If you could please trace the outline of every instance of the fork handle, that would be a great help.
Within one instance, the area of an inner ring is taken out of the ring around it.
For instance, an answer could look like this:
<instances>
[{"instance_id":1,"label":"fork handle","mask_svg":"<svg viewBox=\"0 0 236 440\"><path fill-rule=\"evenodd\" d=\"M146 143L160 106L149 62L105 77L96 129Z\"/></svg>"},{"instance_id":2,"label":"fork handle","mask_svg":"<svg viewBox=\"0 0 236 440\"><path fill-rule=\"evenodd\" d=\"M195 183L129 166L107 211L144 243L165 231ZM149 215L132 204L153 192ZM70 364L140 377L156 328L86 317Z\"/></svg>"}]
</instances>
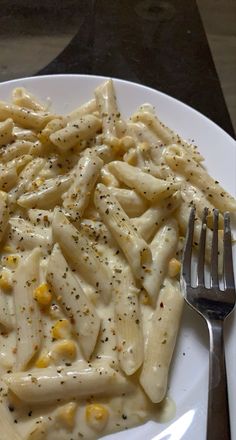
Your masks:
<instances>
[{"instance_id":1,"label":"fork handle","mask_svg":"<svg viewBox=\"0 0 236 440\"><path fill-rule=\"evenodd\" d=\"M228 398L227 381L225 359L223 329L223 321L219 320L207 321L208 325L210 340L209 365L209 386L207 432L207 440L231 440L230 429L230 424Z\"/></svg>"}]
</instances>

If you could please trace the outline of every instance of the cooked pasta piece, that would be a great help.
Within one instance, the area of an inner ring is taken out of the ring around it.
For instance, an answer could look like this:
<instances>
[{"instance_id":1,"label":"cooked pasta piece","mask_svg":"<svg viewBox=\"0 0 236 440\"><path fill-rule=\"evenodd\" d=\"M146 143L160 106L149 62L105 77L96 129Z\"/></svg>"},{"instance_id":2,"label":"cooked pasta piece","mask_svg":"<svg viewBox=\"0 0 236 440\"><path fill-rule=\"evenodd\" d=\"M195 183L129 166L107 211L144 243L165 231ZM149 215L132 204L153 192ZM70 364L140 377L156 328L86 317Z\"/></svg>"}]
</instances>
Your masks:
<instances>
[{"instance_id":1,"label":"cooked pasta piece","mask_svg":"<svg viewBox=\"0 0 236 440\"><path fill-rule=\"evenodd\" d=\"M0 191L0 242L1 242L5 234L9 219L9 206L7 193Z\"/></svg>"},{"instance_id":2,"label":"cooked pasta piece","mask_svg":"<svg viewBox=\"0 0 236 440\"><path fill-rule=\"evenodd\" d=\"M10 190L8 194L10 202L15 202L27 189L32 180L36 178L38 174L45 164L46 160L38 157L38 158L33 159L22 171L19 175L18 181L16 186Z\"/></svg>"},{"instance_id":3,"label":"cooked pasta piece","mask_svg":"<svg viewBox=\"0 0 236 440\"><path fill-rule=\"evenodd\" d=\"M112 285L112 274L110 268L107 266L102 258L86 236L81 230L78 231L69 221L60 209L55 209L52 225L54 240L58 242L63 252L66 256L77 268L79 273L90 283L94 286L96 290L102 297L105 302L109 303L111 297Z\"/></svg>"},{"instance_id":4,"label":"cooked pasta piece","mask_svg":"<svg viewBox=\"0 0 236 440\"><path fill-rule=\"evenodd\" d=\"M145 199L133 190L121 188L117 188L112 186L108 188L118 201L126 213L129 217L133 217L141 215L147 208L147 203Z\"/></svg>"},{"instance_id":5,"label":"cooked pasta piece","mask_svg":"<svg viewBox=\"0 0 236 440\"><path fill-rule=\"evenodd\" d=\"M0 160L4 162L7 162L24 154L30 154L31 150L34 145L34 143L30 141L20 140L16 140L16 141L6 147L1 149L0 152Z\"/></svg>"},{"instance_id":6,"label":"cooked pasta piece","mask_svg":"<svg viewBox=\"0 0 236 440\"><path fill-rule=\"evenodd\" d=\"M21 107L23 107L34 110L35 111L42 111L42 112L46 111L46 107L38 102L38 100L28 91L23 87L18 87L12 90L12 100L13 104L15 104Z\"/></svg>"},{"instance_id":7,"label":"cooked pasta piece","mask_svg":"<svg viewBox=\"0 0 236 440\"><path fill-rule=\"evenodd\" d=\"M39 266L41 251L36 247L30 254L21 261L16 270L14 277L14 287L13 291L14 295L14 300L16 323L16 332L17 336L16 340L17 348L15 369L19 371L25 370L31 360L38 351L41 345L43 335L42 334L40 312L36 301L34 300L33 293L39 282Z\"/></svg>"},{"instance_id":8,"label":"cooked pasta piece","mask_svg":"<svg viewBox=\"0 0 236 440\"><path fill-rule=\"evenodd\" d=\"M159 202L154 204L145 212L140 217L134 218L132 220L133 225L137 228L142 237L147 241L151 240L156 232L179 206L182 200L180 191L178 191L171 196Z\"/></svg>"},{"instance_id":9,"label":"cooked pasta piece","mask_svg":"<svg viewBox=\"0 0 236 440\"><path fill-rule=\"evenodd\" d=\"M136 190L139 194L148 200L153 202L167 197L174 193L180 186L179 182L174 183L158 179L149 174L142 171L138 168L121 161L115 161L109 163L109 168L114 175L121 181L131 188Z\"/></svg>"},{"instance_id":10,"label":"cooked pasta piece","mask_svg":"<svg viewBox=\"0 0 236 440\"><path fill-rule=\"evenodd\" d=\"M236 208L236 203L235 199L220 186L218 181L212 178L203 167L191 159L191 156L186 152L184 148L179 145L172 145L165 151L164 156L167 163L172 169L181 174L185 176L192 184L197 186L204 194L209 201L217 208L223 212L229 210L227 211L235 212Z\"/></svg>"},{"instance_id":11,"label":"cooked pasta piece","mask_svg":"<svg viewBox=\"0 0 236 440\"><path fill-rule=\"evenodd\" d=\"M37 134L33 131L25 128L19 127L15 125L13 129L13 133L15 138L16 138L16 141L20 141L22 140L26 141L35 142L38 140Z\"/></svg>"},{"instance_id":12,"label":"cooked pasta piece","mask_svg":"<svg viewBox=\"0 0 236 440\"><path fill-rule=\"evenodd\" d=\"M47 124L43 129L38 135L39 140L45 144L49 144L51 148L53 145L50 140L50 135L62 129L66 126L67 122L67 119L65 118L60 117L60 118L53 119L47 123Z\"/></svg>"},{"instance_id":13,"label":"cooked pasta piece","mask_svg":"<svg viewBox=\"0 0 236 440\"><path fill-rule=\"evenodd\" d=\"M177 222L173 219L169 219L165 224L157 233L151 242L150 246L152 253L152 264L150 268L146 271L143 283L143 285L147 292L150 298L152 305L155 306L158 295L163 281L165 277L166 273L168 269L168 263L175 254L176 253L179 235Z\"/></svg>"},{"instance_id":14,"label":"cooked pasta piece","mask_svg":"<svg viewBox=\"0 0 236 440\"><path fill-rule=\"evenodd\" d=\"M103 161L99 157L95 155L85 156L80 159L73 174L73 182L67 192L63 194L63 206L69 214L73 221L80 221L86 208L88 206L91 194L103 164Z\"/></svg>"},{"instance_id":15,"label":"cooked pasta piece","mask_svg":"<svg viewBox=\"0 0 236 440\"><path fill-rule=\"evenodd\" d=\"M85 155L87 156L96 154L98 156L105 162L103 163L109 163L114 157L114 155L110 146L105 144L97 145L96 143L96 145L90 148L86 148L85 150L81 151L81 156Z\"/></svg>"},{"instance_id":16,"label":"cooked pasta piece","mask_svg":"<svg viewBox=\"0 0 236 440\"><path fill-rule=\"evenodd\" d=\"M131 120L134 122L138 123L140 122L144 124L155 133L164 144L167 145L174 142L178 139L177 135L168 128L163 125L160 121L154 114L147 111L139 111L132 115Z\"/></svg>"},{"instance_id":17,"label":"cooked pasta piece","mask_svg":"<svg viewBox=\"0 0 236 440\"><path fill-rule=\"evenodd\" d=\"M121 368L127 376L135 373L141 365L143 361L143 336L141 318L139 303L139 291L136 286L132 273L129 267L122 265L122 267L115 269L114 288L115 316L115 329L117 341L118 356Z\"/></svg>"},{"instance_id":18,"label":"cooked pasta piece","mask_svg":"<svg viewBox=\"0 0 236 440\"><path fill-rule=\"evenodd\" d=\"M0 165L0 190L7 191L16 183L17 179L17 170L15 166L8 166L1 164Z\"/></svg>"},{"instance_id":19,"label":"cooked pasta piece","mask_svg":"<svg viewBox=\"0 0 236 440\"><path fill-rule=\"evenodd\" d=\"M208 200L201 190L200 190L196 187L191 185L187 182L183 184L181 189L181 193L183 200L191 206L195 207L197 212L198 216L201 216L204 210L204 208L208 208L208 212L207 223L209 227L213 227L213 212L215 208L213 204ZM220 226L223 230L223 217L221 213L219 213L219 219L218 217L219 224L219 228Z\"/></svg>"},{"instance_id":20,"label":"cooked pasta piece","mask_svg":"<svg viewBox=\"0 0 236 440\"><path fill-rule=\"evenodd\" d=\"M0 289L0 324L7 330L11 330L13 327L13 322L12 315L10 312L8 303L6 293L5 294L1 288ZM0 278L1 280L1 276L0 274Z\"/></svg>"},{"instance_id":21,"label":"cooked pasta piece","mask_svg":"<svg viewBox=\"0 0 236 440\"><path fill-rule=\"evenodd\" d=\"M120 119L120 114L117 107L116 98L114 90L112 81L108 80L95 89L95 94L97 106L101 117L102 121L103 134L107 141L112 138L117 136L116 128L116 124Z\"/></svg>"},{"instance_id":22,"label":"cooked pasta piece","mask_svg":"<svg viewBox=\"0 0 236 440\"><path fill-rule=\"evenodd\" d=\"M17 217L13 217L9 219L10 226L11 224L10 235L11 239L17 243L19 248L23 250L32 250L36 247L39 247L45 250L49 250L51 248L52 242L51 230L47 227L38 226L34 226L29 222L23 219Z\"/></svg>"},{"instance_id":23,"label":"cooked pasta piece","mask_svg":"<svg viewBox=\"0 0 236 440\"><path fill-rule=\"evenodd\" d=\"M143 271L143 266L148 266L151 261L151 253L148 245L140 236L132 224L129 218L126 214L117 200L109 189L102 184L98 184L95 191L94 199L95 205L99 212L104 222L123 251L135 276L139 279L143 279L144 274Z\"/></svg>"},{"instance_id":24,"label":"cooked pasta piece","mask_svg":"<svg viewBox=\"0 0 236 440\"><path fill-rule=\"evenodd\" d=\"M85 115L77 120L69 123L66 127L59 130L49 136L51 142L55 145L62 151L66 151L71 148L76 147L78 150L83 148L81 142L88 140L92 138L100 131L101 127L101 121L96 117L92 115Z\"/></svg>"},{"instance_id":25,"label":"cooked pasta piece","mask_svg":"<svg viewBox=\"0 0 236 440\"><path fill-rule=\"evenodd\" d=\"M46 180L37 190L32 191L24 193L17 201L18 205L19 205L25 208L37 208L48 209L52 208L57 204L61 202L61 197L64 192L68 189L72 181L72 176L69 174L65 175L60 175L57 177Z\"/></svg>"},{"instance_id":26,"label":"cooked pasta piece","mask_svg":"<svg viewBox=\"0 0 236 440\"><path fill-rule=\"evenodd\" d=\"M52 367L47 369L47 375L44 371L38 370L34 370L30 376L25 373L16 373L5 375L3 378L8 385L10 390L13 391L23 402L42 404L56 402L59 400L80 399L88 398L92 395L97 396L121 395L123 393L129 393L132 388L132 384L119 373L114 370L109 366L105 364L89 365L82 362L79 364L69 367L65 367L58 368Z\"/></svg>"},{"instance_id":27,"label":"cooked pasta piece","mask_svg":"<svg viewBox=\"0 0 236 440\"><path fill-rule=\"evenodd\" d=\"M9 118L2 122L0 122L0 148L3 147L4 147L14 141L15 137L13 133L13 126L14 128L13 120L10 118Z\"/></svg>"},{"instance_id":28,"label":"cooked pasta piece","mask_svg":"<svg viewBox=\"0 0 236 440\"><path fill-rule=\"evenodd\" d=\"M67 118L70 120L76 120L83 116L93 113L97 111L97 107L96 100L93 98L79 107L75 109L67 115Z\"/></svg>"},{"instance_id":29,"label":"cooked pasta piece","mask_svg":"<svg viewBox=\"0 0 236 440\"><path fill-rule=\"evenodd\" d=\"M49 210L29 209L28 212L28 217L30 221L31 222L32 222L34 226L39 226L41 225L45 227L49 227L51 225L53 216L53 212Z\"/></svg>"},{"instance_id":30,"label":"cooked pasta piece","mask_svg":"<svg viewBox=\"0 0 236 440\"><path fill-rule=\"evenodd\" d=\"M110 171L107 164L103 166L101 170L101 183L102 183L107 186L115 187L119 187L120 185L118 180Z\"/></svg>"},{"instance_id":31,"label":"cooked pasta piece","mask_svg":"<svg viewBox=\"0 0 236 440\"><path fill-rule=\"evenodd\" d=\"M41 111L36 111L23 107L13 104L8 104L0 100L0 122L7 118L11 118L16 124L26 128L31 129L39 130L43 128L50 120L55 118L56 116L47 112Z\"/></svg>"},{"instance_id":32,"label":"cooked pasta piece","mask_svg":"<svg viewBox=\"0 0 236 440\"><path fill-rule=\"evenodd\" d=\"M153 313L145 347L144 361L140 377L140 382L146 393L152 402L157 403L162 401L166 394L169 369L175 345L180 323L184 300L178 282L166 279L163 287L160 292L156 307Z\"/></svg>"},{"instance_id":33,"label":"cooked pasta piece","mask_svg":"<svg viewBox=\"0 0 236 440\"><path fill-rule=\"evenodd\" d=\"M64 258L58 245L55 245L49 260L47 268L47 280L52 286L56 296L61 298L60 303L66 315L69 317L75 328L75 333L81 347L83 353L86 360L88 360L93 352L98 336L100 325L100 320L92 304L88 299L78 281L74 276L65 259Z\"/></svg>"}]
</instances>

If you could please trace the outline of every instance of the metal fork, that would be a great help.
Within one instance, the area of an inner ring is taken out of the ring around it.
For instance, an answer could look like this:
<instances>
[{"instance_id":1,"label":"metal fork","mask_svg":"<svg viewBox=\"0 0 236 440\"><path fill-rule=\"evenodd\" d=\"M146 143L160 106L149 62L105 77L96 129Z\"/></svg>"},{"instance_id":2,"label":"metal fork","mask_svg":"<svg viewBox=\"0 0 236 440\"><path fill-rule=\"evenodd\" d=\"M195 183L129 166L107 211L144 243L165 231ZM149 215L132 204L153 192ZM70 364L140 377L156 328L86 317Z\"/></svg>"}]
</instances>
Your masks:
<instances>
[{"instance_id":1,"label":"metal fork","mask_svg":"<svg viewBox=\"0 0 236 440\"><path fill-rule=\"evenodd\" d=\"M194 230L195 214L195 209L192 207L190 215L182 263L181 284L185 294L185 298L188 304L205 318L208 326L210 340L209 361L209 383L208 406L207 429L207 440L230 440L230 425L226 369L225 360L223 330L223 324L225 319L233 310L235 303L236 297L233 267L231 234L229 213L224 213L224 232L223 239L224 243L223 262L223 276L224 290L220 290L218 271L218 210L214 210L213 232L210 270L211 288L206 288L204 276L205 256L206 228L208 211L206 207L203 212L202 227L200 237L197 264L197 283L196 287L192 287L191 272L192 248Z\"/></svg>"}]
</instances>

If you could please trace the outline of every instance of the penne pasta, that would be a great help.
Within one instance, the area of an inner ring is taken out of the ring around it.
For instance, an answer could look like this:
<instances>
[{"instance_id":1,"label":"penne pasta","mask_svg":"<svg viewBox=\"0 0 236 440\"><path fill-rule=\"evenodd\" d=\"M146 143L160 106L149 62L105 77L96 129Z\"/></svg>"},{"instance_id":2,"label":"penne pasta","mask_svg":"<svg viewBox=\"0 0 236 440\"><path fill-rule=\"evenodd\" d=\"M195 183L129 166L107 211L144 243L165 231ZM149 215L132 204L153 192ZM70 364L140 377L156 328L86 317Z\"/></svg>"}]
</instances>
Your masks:
<instances>
[{"instance_id":1,"label":"penne pasta","mask_svg":"<svg viewBox=\"0 0 236 440\"><path fill-rule=\"evenodd\" d=\"M4 162L8 162L9 161L25 154L30 154L31 150L34 145L34 143L30 141L20 140L16 140L16 141L6 147L1 149L0 152L0 160Z\"/></svg>"},{"instance_id":2,"label":"penne pasta","mask_svg":"<svg viewBox=\"0 0 236 440\"><path fill-rule=\"evenodd\" d=\"M13 133L13 126L14 128L13 120L10 118L9 118L2 122L0 122L0 148L5 147L9 144L14 141L15 137ZM0 152L1 154L1 149Z\"/></svg>"},{"instance_id":3,"label":"penne pasta","mask_svg":"<svg viewBox=\"0 0 236 440\"><path fill-rule=\"evenodd\" d=\"M68 189L72 181L71 175L60 175L57 177L46 180L37 190L30 191L25 193L19 197L17 201L18 205L27 208L35 208L48 209L53 208L56 204L60 203L62 194Z\"/></svg>"},{"instance_id":4,"label":"penne pasta","mask_svg":"<svg viewBox=\"0 0 236 440\"><path fill-rule=\"evenodd\" d=\"M55 118L55 115L42 111L36 111L23 107L13 104L7 104L0 100L0 122L7 118L11 118L16 124L29 129L39 130L43 128L51 119Z\"/></svg>"},{"instance_id":5,"label":"penne pasta","mask_svg":"<svg viewBox=\"0 0 236 440\"><path fill-rule=\"evenodd\" d=\"M179 235L177 222L173 219L167 221L163 227L159 230L151 242L150 246L152 253L152 264L146 272L144 277L143 286L147 292L149 296L152 305L155 307L158 295L162 284L166 274L168 268L168 264L171 258L174 257L177 249Z\"/></svg>"},{"instance_id":6,"label":"penne pasta","mask_svg":"<svg viewBox=\"0 0 236 440\"><path fill-rule=\"evenodd\" d=\"M11 224L10 235L11 239L16 242L20 249L25 250L27 249L32 251L35 247L39 247L45 250L49 250L51 248L52 242L51 232L49 228L44 228L40 226L34 226L29 222L25 220L16 217L9 220L10 226Z\"/></svg>"},{"instance_id":7,"label":"penne pasta","mask_svg":"<svg viewBox=\"0 0 236 440\"><path fill-rule=\"evenodd\" d=\"M172 169L188 178L191 183L199 188L204 194L209 201L217 208L222 211L229 211L234 212L236 208L236 203L235 199L220 186L218 182L211 177L203 167L194 161L191 160L191 156L184 150L184 148L178 145L172 145L165 151L164 157L167 163Z\"/></svg>"},{"instance_id":8,"label":"penne pasta","mask_svg":"<svg viewBox=\"0 0 236 440\"><path fill-rule=\"evenodd\" d=\"M0 242L1 242L3 238L7 228L9 219L9 206L7 193L0 191Z\"/></svg>"},{"instance_id":9,"label":"penne pasta","mask_svg":"<svg viewBox=\"0 0 236 440\"><path fill-rule=\"evenodd\" d=\"M10 312L8 303L6 295L7 294L3 292L1 288L0 289L0 324L8 331L12 329L13 327L13 322L12 317ZM1 280L1 276L0 274L0 278Z\"/></svg>"},{"instance_id":10,"label":"penne pasta","mask_svg":"<svg viewBox=\"0 0 236 440\"><path fill-rule=\"evenodd\" d=\"M142 364L143 360L143 338L141 318L139 303L139 291L136 286L130 268L123 265L115 270L114 287L115 315L115 329L117 342L119 363L126 375L131 375L135 373Z\"/></svg>"},{"instance_id":11,"label":"penne pasta","mask_svg":"<svg viewBox=\"0 0 236 440\"><path fill-rule=\"evenodd\" d=\"M9 192L8 195L10 202L16 202L19 197L26 191L32 180L36 178L38 174L45 164L45 159L41 158L35 158L27 165L19 175L18 181L16 187L12 188Z\"/></svg>"},{"instance_id":12,"label":"penne pasta","mask_svg":"<svg viewBox=\"0 0 236 440\"><path fill-rule=\"evenodd\" d=\"M19 127L15 125L13 128L13 131L14 137L16 141L20 141L24 140L25 141L36 142L38 139L37 134L33 131L25 128Z\"/></svg>"},{"instance_id":13,"label":"penne pasta","mask_svg":"<svg viewBox=\"0 0 236 440\"><path fill-rule=\"evenodd\" d=\"M36 302L33 296L34 289L39 285L39 268L40 256L41 254L39 248L35 248L26 258L22 260L16 270L14 277L14 287L13 291L14 295L14 301L16 322L17 346L15 369L19 371L25 370L31 360L38 351L41 345L43 335L42 335L40 311Z\"/></svg>"},{"instance_id":14,"label":"penne pasta","mask_svg":"<svg viewBox=\"0 0 236 440\"><path fill-rule=\"evenodd\" d=\"M147 208L147 203L145 199L133 190L108 186L109 189L111 193L117 200L120 204L126 213L129 217L133 217L141 215Z\"/></svg>"},{"instance_id":15,"label":"penne pasta","mask_svg":"<svg viewBox=\"0 0 236 440\"><path fill-rule=\"evenodd\" d=\"M32 375L21 373L16 373L5 375L4 379L10 390L24 402L41 404L61 401L70 399L81 399L88 398L92 395L97 396L121 395L123 393L128 393L132 388L132 384L120 374L107 365L89 365L82 363L73 367L57 368L52 367L47 370L47 375L39 370L35 370Z\"/></svg>"},{"instance_id":16,"label":"penne pasta","mask_svg":"<svg viewBox=\"0 0 236 440\"><path fill-rule=\"evenodd\" d=\"M148 209L139 217L132 219L133 226L138 230L141 235L147 242L152 239L155 233L175 211L180 205L182 200L180 191L178 191L166 199L154 204Z\"/></svg>"},{"instance_id":17,"label":"penne pasta","mask_svg":"<svg viewBox=\"0 0 236 440\"><path fill-rule=\"evenodd\" d=\"M61 298L60 303L65 313L73 324L75 329L75 334L78 339L83 354L86 360L89 360L93 352L98 336L100 325L100 320L92 304L88 299L78 281L74 276L65 259L64 258L58 245L55 245L54 247L47 266L47 279L54 291L56 296Z\"/></svg>"},{"instance_id":18,"label":"penne pasta","mask_svg":"<svg viewBox=\"0 0 236 440\"><path fill-rule=\"evenodd\" d=\"M46 107L38 102L38 100L28 91L23 87L16 87L18 88L13 89L12 96L12 100L13 104L15 104L19 106L34 110L35 111L46 111Z\"/></svg>"},{"instance_id":19,"label":"penne pasta","mask_svg":"<svg viewBox=\"0 0 236 440\"><path fill-rule=\"evenodd\" d=\"M79 107L75 109L67 115L67 118L72 121L80 118L83 116L93 113L97 111L97 107L96 100L94 99L92 99L90 100Z\"/></svg>"},{"instance_id":20,"label":"penne pasta","mask_svg":"<svg viewBox=\"0 0 236 440\"><path fill-rule=\"evenodd\" d=\"M77 267L78 271L82 276L84 278L95 287L96 291L101 295L105 303L109 303L111 298L112 284L112 273L99 254L86 236L81 230L78 231L69 221L60 209L55 209L52 225L54 239L58 242L63 252L70 261Z\"/></svg>"},{"instance_id":21,"label":"penne pasta","mask_svg":"<svg viewBox=\"0 0 236 440\"><path fill-rule=\"evenodd\" d=\"M143 388L151 401L155 403L162 402L166 394L169 369L179 328L184 301L178 282L174 282L166 279L163 287L160 292L157 304L151 320L147 341L145 348L144 361L139 380Z\"/></svg>"},{"instance_id":22,"label":"penne pasta","mask_svg":"<svg viewBox=\"0 0 236 440\"><path fill-rule=\"evenodd\" d=\"M117 136L116 128L116 124L120 118L120 114L117 107L116 98L114 91L112 80L108 80L100 86L95 89L95 94L97 107L99 111L100 116L102 119L102 125L104 137L108 140L113 138Z\"/></svg>"},{"instance_id":23,"label":"penne pasta","mask_svg":"<svg viewBox=\"0 0 236 440\"><path fill-rule=\"evenodd\" d=\"M166 198L175 192L180 186L179 182L174 183L158 179L142 171L138 168L132 166L127 163L119 161L113 161L115 162L110 162L109 167L110 171L121 181L127 185L130 188L135 190L142 196L146 199L153 202L161 199Z\"/></svg>"},{"instance_id":24,"label":"penne pasta","mask_svg":"<svg viewBox=\"0 0 236 440\"><path fill-rule=\"evenodd\" d=\"M167 145L174 142L174 141L178 139L177 135L168 128L164 126L154 114L147 111L139 111L132 115L131 120L136 123L140 123L140 122L144 124L157 135L160 140L166 145Z\"/></svg>"},{"instance_id":25,"label":"penne pasta","mask_svg":"<svg viewBox=\"0 0 236 440\"><path fill-rule=\"evenodd\" d=\"M95 205L99 212L103 221L121 248L129 263L135 276L139 279L143 279L143 266L148 266L151 261L151 252L146 242L141 238L136 230L133 226L129 218L125 213L121 206L110 190L102 184L98 184L95 191L94 199Z\"/></svg>"},{"instance_id":26,"label":"penne pasta","mask_svg":"<svg viewBox=\"0 0 236 440\"><path fill-rule=\"evenodd\" d=\"M92 115L85 115L77 120L70 123L64 128L61 129L50 135L49 138L53 144L57 146L61 151L67 151L68 149L76 147L78 151L83 148L82 141L87 141L95 136L99 132L101 128L101 124L100 119Z\"/></svg>"},{"instance_id":27,"label":"penne pasta","mask_svg":"<svg viewBox=\"0 0 236 440\"><path fill-rule=\"evenodd\" d=\"M89 156L85 156L80 159L73 174L73 182L66 193L63 194L63 206L70 216L73 221L80 221L83 215L83 214L89 203L91 193L94 187L100 173L100 171L103 165L103 161L97 156L93 155Z\"/></svg>"}]
</instances>

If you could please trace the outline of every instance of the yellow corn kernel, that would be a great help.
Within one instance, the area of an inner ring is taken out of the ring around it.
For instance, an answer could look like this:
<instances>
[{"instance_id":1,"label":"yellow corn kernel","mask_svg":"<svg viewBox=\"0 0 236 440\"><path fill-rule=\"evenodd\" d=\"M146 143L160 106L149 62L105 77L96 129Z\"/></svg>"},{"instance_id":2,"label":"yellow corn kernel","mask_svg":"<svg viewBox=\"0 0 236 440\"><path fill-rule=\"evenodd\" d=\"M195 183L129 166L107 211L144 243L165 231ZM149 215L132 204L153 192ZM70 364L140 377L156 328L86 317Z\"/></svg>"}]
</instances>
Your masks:
<instances>
[{"instance_id":1,"label":"yellow corn kernel","mask_svg":"<svg viewBox=\"0 0 236 440\"><path fill-rule=\"evenodd\" d=\"M181 263L176 258L172 258L169 262L168 269L168 274L170 277L174 277L179 274L181 266Z\"/></svg>"},{"instance_id":2,"label":"yellow corn kernel","mask_svg":"<svg viewBox=\"0 0 236 440\"><path fill-rule=\"evenodd\" d=\"M61 319L57 321L56 321L55 325L52 327L51 331L53 339L64 339L69 337L70 336L71 326L68 320L66 319Z\"/></svg>"},{"instance_id":3,"label":"yellow corn kernel","mask_svg":"<svg viewBox=\"0 0 236 440\"><path fill-rule=\"evenodd\" d=\"M37 189L38 188L45 182L45 178L41 177L40 177L36 179L32 182L32 184L33 188Z\"/></svg>"},{"instance_id":4,"label":"yellow corn kernel","mask_svg":"<svg viewBox=\"0 0 236 440\"><path fill-rule=\"evenodd\" d=\"M6 291L10 291L12 288L12 284L9 276L6 271L2 271L0 275L0 288Z\"/></svg>"},{"instance_id":5,"label":"yellow corn kernel","mask_svg":"<svg viewBox=\"0 0 236 440\"><path fill-rule=\"evenodd\" d=\"M72 340L64 340L57 343L56 343L51 352L51 355L53 359L60 357L64 359L74 359L76 356L77 352L77 348L76 343Z\"/></svg>"},{"instance_id":6,"label":"yellow corn kernel","mask_svg":"<svg viewBox=\"0 0 236 440\"><path fill-rule=\"evenodd\" d=\"M69 402L69 403L65 405L58 410L58 414L57 416L60 421L65 425L65 427L71 430L74 428L75 423L75 419L77 404L74 402Z\"/></svg>"},{"instance_id":7,"label":"yellow corn kernel","mask_svg":"<svg viewBox=\"0 0 236 440\"><path fill-rule=\"evenodd\" d=\"M51 302L52 298L52 292L49 285L47 283L43 283L35 289L33 295L34 297L40 305L44 306L48 306Z\"/></svg>"},{"instance_id":8,"label":"yellow corn kernel","mask_svg":"<svg viewBox=\"0 0 236 440\"><path fill-rule=\"evenodd\" d=\"M49 355L47 354L45 354L38 358L35 364L35 367L38 368L47 368L50 364L51 360Z\"/></svg>"},{"instance_id":9,"label":"yellow corn kernel","mask_svg":"<svg viewBox=\"0 0 236 440\"><path fill-rule=\"evenodd\" d=\"M14 269L16 268L19 260L19 257L18 256L11 255L3 257L3 264L4 264L8 267Z\"/></svg>"},{"instance_id":10,"label":"yellow corn kernel","mask_svg":"<svg viewBox=\"0 0 236 440\"><path fill-rule=\"evenodd\" d=\"M102 431L107 423L109 415L108 411L106 407L100 404L88 404L86 408L86 420L89 425L94 429L97 431Z\"/></svg>"}]
</instances>

